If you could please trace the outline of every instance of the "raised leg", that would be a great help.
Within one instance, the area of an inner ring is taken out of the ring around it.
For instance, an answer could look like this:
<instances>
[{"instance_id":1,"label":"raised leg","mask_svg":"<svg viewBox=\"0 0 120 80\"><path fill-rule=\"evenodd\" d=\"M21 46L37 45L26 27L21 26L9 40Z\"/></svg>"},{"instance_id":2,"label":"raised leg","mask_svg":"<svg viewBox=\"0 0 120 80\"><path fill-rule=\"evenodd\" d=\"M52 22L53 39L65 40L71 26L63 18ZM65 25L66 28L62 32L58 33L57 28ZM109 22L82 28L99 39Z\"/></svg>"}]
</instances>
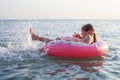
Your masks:
<instances>
[{"instance_id":1,"label":"raised leg","mask_svg":"<svg viewBox=\"0 0 120 80\"><path fill-rule=\"evenodd\" d=\"M46 37L41 37L37 35L36 34L33 30L34 29L30 28L30 32L32 40L38 40L42 42L47 42L52 41L52 39L44 38Z\"/></svg>"}]
</instances>

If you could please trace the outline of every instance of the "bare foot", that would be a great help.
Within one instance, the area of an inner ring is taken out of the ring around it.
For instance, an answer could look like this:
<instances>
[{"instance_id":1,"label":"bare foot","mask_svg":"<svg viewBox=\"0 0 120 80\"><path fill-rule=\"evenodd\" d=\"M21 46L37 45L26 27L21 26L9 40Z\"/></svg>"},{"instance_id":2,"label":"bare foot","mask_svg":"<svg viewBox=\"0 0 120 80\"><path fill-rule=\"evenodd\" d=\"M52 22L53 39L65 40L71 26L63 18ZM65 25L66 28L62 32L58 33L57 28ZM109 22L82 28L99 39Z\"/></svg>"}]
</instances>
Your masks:
<instances>
[{"instance_id":1,"label":"bare foot","mask_svg":"<svg viewBox=\"0 0 120 80\"><path fill-rule=\"evenodd\" d=\"M30 32L32 39L33 40L37 40L38 36L36 34L33 30L34 29L30 28Z\"/></svg>"},{"instance_id":2,"label":"bare foot","mask_svg":"<svg viewBox=\"0 0 120 80\"><path fill-rule=\"evenodd\" d=\"M52 41L52 39L48 39L48 38L41 37L37 35L36 34L33 30L34 29L30 28L30 33L33 41L34 40L38 40L42 42L47 42Z\"/></svg>"}]
</instances>

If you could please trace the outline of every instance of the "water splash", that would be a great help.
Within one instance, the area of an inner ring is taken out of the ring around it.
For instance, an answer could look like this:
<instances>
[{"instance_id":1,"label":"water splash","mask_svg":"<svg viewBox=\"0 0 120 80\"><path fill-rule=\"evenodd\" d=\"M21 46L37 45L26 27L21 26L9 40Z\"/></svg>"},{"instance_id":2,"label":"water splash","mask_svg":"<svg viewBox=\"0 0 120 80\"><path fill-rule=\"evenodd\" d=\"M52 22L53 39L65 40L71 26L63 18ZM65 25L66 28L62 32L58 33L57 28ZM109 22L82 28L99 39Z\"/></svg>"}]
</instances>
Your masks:
<instances>
[{"instance_id":1,"label":"water splash","mask_svg":"<svg viewBox=\"0 0 120 80\"><path fill-rule=\"evenodd\" d=\"M9 35L9 38L8 42L6 42L7 46L5 47L0 47L0 60L9 60L7 61L12 60L25 60L30 58L31 59L40 57L40 56L39 52L40 54L39 48L44 45L39 42L36 42L32 41L31 36L29 32L29 28L27 27L23 27L25 28L16 29L11 32L12 33L14 33L14 37L10 37ZM8 36L4 36L7 37L8 37Z\"/></svg>"}]
</instances>

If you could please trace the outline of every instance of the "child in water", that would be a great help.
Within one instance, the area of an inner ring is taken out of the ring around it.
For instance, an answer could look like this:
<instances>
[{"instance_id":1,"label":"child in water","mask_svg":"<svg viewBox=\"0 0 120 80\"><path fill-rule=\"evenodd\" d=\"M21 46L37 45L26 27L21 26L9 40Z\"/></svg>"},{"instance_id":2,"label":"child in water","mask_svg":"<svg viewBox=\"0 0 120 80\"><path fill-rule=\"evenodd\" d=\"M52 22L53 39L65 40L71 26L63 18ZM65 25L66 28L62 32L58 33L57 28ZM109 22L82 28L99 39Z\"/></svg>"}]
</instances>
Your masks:
<instances>
[{"instance_id":1,"label":"child in water","mask_svg":"<svg viewBox=\"0 0 120 80\"><path fill-rule=\"evenodd\" d=\"M77 42L81 40L81 42L86 43L86 44L92 44L93 43L96 42L96 34L95 34L95 31L93 25L89 24L83 25L81 29L81 35L78 33L75 32L73 35L74 38L76 39L74 41ZM32 28L30 28L30 33L31 33L32 40L38 40L42 42L49 42L49 41L53 41L53 40L62 40L62 38L50 39L49 38L42 37L35 34L35 32L32 30ZM82 36L81 36L82 35Z\"/></svg>"}]
</instances>

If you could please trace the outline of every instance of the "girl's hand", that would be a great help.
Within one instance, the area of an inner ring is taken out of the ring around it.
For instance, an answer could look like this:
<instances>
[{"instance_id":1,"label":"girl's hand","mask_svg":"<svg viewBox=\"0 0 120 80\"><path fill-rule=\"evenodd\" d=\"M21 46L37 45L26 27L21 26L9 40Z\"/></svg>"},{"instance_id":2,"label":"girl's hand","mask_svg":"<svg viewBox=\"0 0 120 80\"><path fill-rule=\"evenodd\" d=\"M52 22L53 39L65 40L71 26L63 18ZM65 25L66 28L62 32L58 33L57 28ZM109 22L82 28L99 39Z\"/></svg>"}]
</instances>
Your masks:
<instances>
[{"instance_id":1,"label":"girl's hand","mask_svg":"<svg viewBox=\"0 0 120 80\"><path fill-rule=\"evenodd\" d=\"M79 33L74 32L73 37L79 38L82 39L82 38Z\"/></svg>"}]
</instances>

